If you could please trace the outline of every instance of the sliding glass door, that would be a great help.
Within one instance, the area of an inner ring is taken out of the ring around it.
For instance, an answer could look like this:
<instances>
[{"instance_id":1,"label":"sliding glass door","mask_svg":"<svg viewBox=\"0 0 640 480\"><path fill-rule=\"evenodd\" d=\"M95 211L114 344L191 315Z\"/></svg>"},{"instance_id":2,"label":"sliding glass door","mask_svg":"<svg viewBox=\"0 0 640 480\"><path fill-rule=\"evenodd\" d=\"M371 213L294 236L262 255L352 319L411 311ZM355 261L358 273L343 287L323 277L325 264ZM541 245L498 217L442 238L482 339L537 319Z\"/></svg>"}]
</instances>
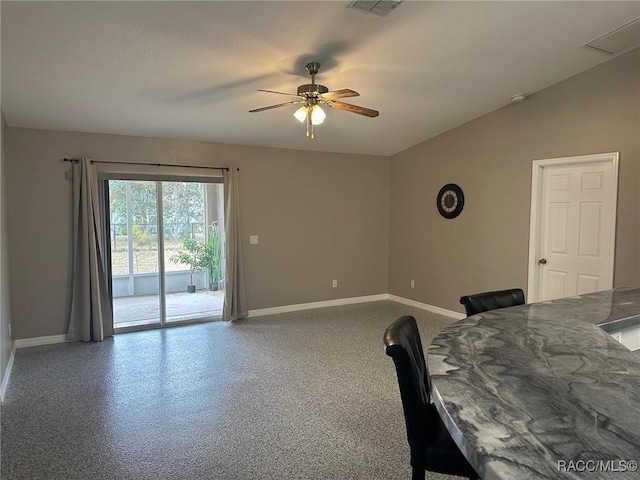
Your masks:
<instances>
[{"instance_id":1,"label":"sliding glass door","mask_svg":"<svg viewBox=\"0 0 640 480\"><path fill-rule=\"evenodd\" d=\"M215 183L177 182L127 180L109 180L109 191L112 288L114 312L114 325L119 331L162 326L190 321L200 321L219 318L222 312L224 276L223 186Z\"/></svg>"},{"instance_id":2,"label":"sliding glass door","mask_svg":"<svg viewBox=\"0 0 640 480\"><path fill-rule=\"evenodd\" d=\"M222 185L180 182L162 182L162 189L164 248L164 277L166 309L166 322L173 322L220 317L222 313L223 287L220 267L222 263L221 222L223 212L222 203Z\"/></svg>"},{"instance_id":3,"label":"sliding glass door","mask_svg":"<svg viewBox=\"0 0 640 480\"><path fill-rule=\"evenodd\" d=\"M111 257L112 289L114 313L114 323L116 327L125 324L130 327L150 325L159 325L161 321L158 259L157 190L157 182L116 180L109 182L109 198L111 237Z\"/></svg>"}]
</instances>

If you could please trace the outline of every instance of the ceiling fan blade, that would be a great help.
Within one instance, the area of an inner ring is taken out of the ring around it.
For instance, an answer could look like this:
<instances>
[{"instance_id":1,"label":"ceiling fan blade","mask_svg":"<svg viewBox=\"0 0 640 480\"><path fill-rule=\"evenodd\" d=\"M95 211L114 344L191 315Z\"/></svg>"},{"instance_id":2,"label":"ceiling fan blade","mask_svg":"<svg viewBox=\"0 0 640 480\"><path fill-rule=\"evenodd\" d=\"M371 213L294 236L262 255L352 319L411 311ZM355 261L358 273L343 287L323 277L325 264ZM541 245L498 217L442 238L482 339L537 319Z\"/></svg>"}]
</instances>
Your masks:
<instances>
[{"instance_id":1,"label":"ceiling fan blade","mask_svg":"<svg viewBox=\"0 0 640 480\"><path fill-rule=\"evenodd\" d=\"M379 112L371 109L342 102L336 101L330 101L326 103L329 107L344 110L350 112L355 113L373 118L378 116Z\"/></svg>"},{"instance_id":2,"label":"ceiling fan blade","mask_svg":"<svg viewBox=\"0 0 640 480\"><path fill-rule=\"evenodd\" d=\"M296 104L304 103L304 100L298 100L296 101L292 101L274 105L269 106L255 109L249 111L249 113L252 113L259 112L272 109L286 106Z\"/></svg>"},{"instance_id":3,"label":"ceiling fan blade","mask_svg":"<svg viewBox=\"0 0 640 480\"><path fill-rule=\"evenodd\" d=\"M281 92L277 91L262 89L258 89L258 91L277 94L291 96L298 96L297 94Z\"/></svg>"},{"instance_id":4,"label":"ceiling fan blade","mask_svg":"<svg viewBox=\"0 0 640 480\"><path fill-rule=\"evenodd\" d=\"M358 92L348 89L337 90L328 92L319 96L329 99L342 98L359 96Z\"/></svg>"}]
</instances>

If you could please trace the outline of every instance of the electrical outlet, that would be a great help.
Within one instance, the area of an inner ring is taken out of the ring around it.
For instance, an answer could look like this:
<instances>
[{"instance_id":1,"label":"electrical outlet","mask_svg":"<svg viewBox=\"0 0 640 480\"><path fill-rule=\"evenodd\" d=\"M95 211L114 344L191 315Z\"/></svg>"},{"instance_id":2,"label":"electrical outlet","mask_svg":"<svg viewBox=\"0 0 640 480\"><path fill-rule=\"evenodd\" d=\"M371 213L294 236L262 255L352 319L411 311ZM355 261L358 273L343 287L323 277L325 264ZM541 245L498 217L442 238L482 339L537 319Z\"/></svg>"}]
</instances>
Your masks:
<instances>
[{"instance_id":1,"label":"electrical outlet","mask_svg":"<svg viewBox=\"0 0 640 480\"><path fill-rule=\"evenodd\" d=\"M415 288L415 281L413 280L410 281L410 286L411 288Z\"/></svg>"},{"instance_id":2,"label":"electrical outlet","mask_svg":"<svg viewBox=\"0 0 640 480\"><path fill-rule=\"evenodd\" d=\"M254 245L259 243L259 236L257 235L250 235L250 244Z\"/></svg>"},{"instance_id":3,"label":"electrical outlet","mask_svg":"<svg viewBox=\"0 0 640 480\"><path fill-rule=\"evenodd\" d=\"M336 288L338 286L338 282L337 280L333 280L332 285L333 288Z\"/></svg>"}]
</instances>

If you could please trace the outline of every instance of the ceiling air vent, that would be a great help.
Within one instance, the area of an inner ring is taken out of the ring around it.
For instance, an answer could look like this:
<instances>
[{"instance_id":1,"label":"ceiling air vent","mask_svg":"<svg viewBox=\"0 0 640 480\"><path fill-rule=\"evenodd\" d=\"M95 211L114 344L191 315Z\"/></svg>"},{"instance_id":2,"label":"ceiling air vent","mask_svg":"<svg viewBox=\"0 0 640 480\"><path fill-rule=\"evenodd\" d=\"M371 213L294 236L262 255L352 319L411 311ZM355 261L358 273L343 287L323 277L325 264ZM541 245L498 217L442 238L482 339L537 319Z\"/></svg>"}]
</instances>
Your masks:
<instances>
[{"instance_id":1,"label":"ceiling air vent","mask_svg":"<svg viewBox=\"0 0 640 480\"><path fill-rule=\"evenodd\" d=\"M630 22L616 29L593 40L584 45L586 47L607 55L615 55L623 53L640 46L640 16Z\"/></svg>"},{"instance_id":2,"label":"ceiling air vent","mask_svg":"<svg viewBox=\"0 0 640 480\"><path fill-rule=\"evenodd\" d=\"M381 16L386 16L392 11L400 4L402 0L398 1L375 1L357 0L349 3L348 8L351 8Z\"/></svg>"}]
</instances>

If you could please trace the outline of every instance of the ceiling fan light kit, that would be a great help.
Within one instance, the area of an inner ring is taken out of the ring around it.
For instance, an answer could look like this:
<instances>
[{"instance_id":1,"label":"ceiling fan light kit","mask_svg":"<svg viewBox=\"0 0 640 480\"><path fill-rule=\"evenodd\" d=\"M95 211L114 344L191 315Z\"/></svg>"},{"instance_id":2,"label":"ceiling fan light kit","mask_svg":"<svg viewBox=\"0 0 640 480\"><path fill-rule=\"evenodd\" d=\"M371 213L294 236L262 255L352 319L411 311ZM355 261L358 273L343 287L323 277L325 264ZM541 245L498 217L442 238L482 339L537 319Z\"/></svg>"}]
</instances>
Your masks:
<instances>
[{"instance_id":1,"label":"ceiling fan light kit","mask_svg":"<svg viewBox=\"0 0 640 480\"><path fill-rule=\"evenodd\" d=\"M286 106L298 104L303 104L293 115L301 123L306 121L307 129L307 137L312 139L315 137L313 127L322 124L326 118L326 114L319 104L322 104L331 108L335 108L373 118L379 115L378 111L359 106L338 101L334 99L341 98L359 96L358 92L348 89L343 89L334 91L330 91L326 86L315 83L315 77L320 66L319 62L311 62L306 65L306 70L311 76L311 83L298 86L296 94L287 93L270 90L258 90L265 92L291 96L296 96L301 97L301 99L251 110L250 113L253 113Z\"/></svg>"},{"instance_id":2,"label":"ceiling fan light kit","mask_svg":"<svg viewBox=\"0 0 640 480\"><path fill-rule=\"evenodd\" d=\"M293 116L302 123L306 121L307 125L307 131L306 136L312 139L315 138L313 127L323 123L326 115L320 106L316 104L310 107L304 105L294 112Z\"/></svg>"},{"instance_id":3,"label":"ceiling fan light kit","mask_svg":"<svg viewBox=\"0 0 640 480\"><path fill-rule=\"evenodd\" d=\"M319 125L323 123L325 118L326 118L326 114L318 104L312 107L302 106L293 114L301 123L305 121L310 114L312 125Z\"/></svg>"},{"instance_id":4,"label":"ceiling fan light kit","mask_svg":"<svg viewBox=\"0 0 640 480\"><path fill-rule=\"evenodd\" d=\"M309 107L303 106L296 110L293 115L296 119L302 123L303 122L307 119L308 112L308 108Z\"/></svg>"}]
</instances>

